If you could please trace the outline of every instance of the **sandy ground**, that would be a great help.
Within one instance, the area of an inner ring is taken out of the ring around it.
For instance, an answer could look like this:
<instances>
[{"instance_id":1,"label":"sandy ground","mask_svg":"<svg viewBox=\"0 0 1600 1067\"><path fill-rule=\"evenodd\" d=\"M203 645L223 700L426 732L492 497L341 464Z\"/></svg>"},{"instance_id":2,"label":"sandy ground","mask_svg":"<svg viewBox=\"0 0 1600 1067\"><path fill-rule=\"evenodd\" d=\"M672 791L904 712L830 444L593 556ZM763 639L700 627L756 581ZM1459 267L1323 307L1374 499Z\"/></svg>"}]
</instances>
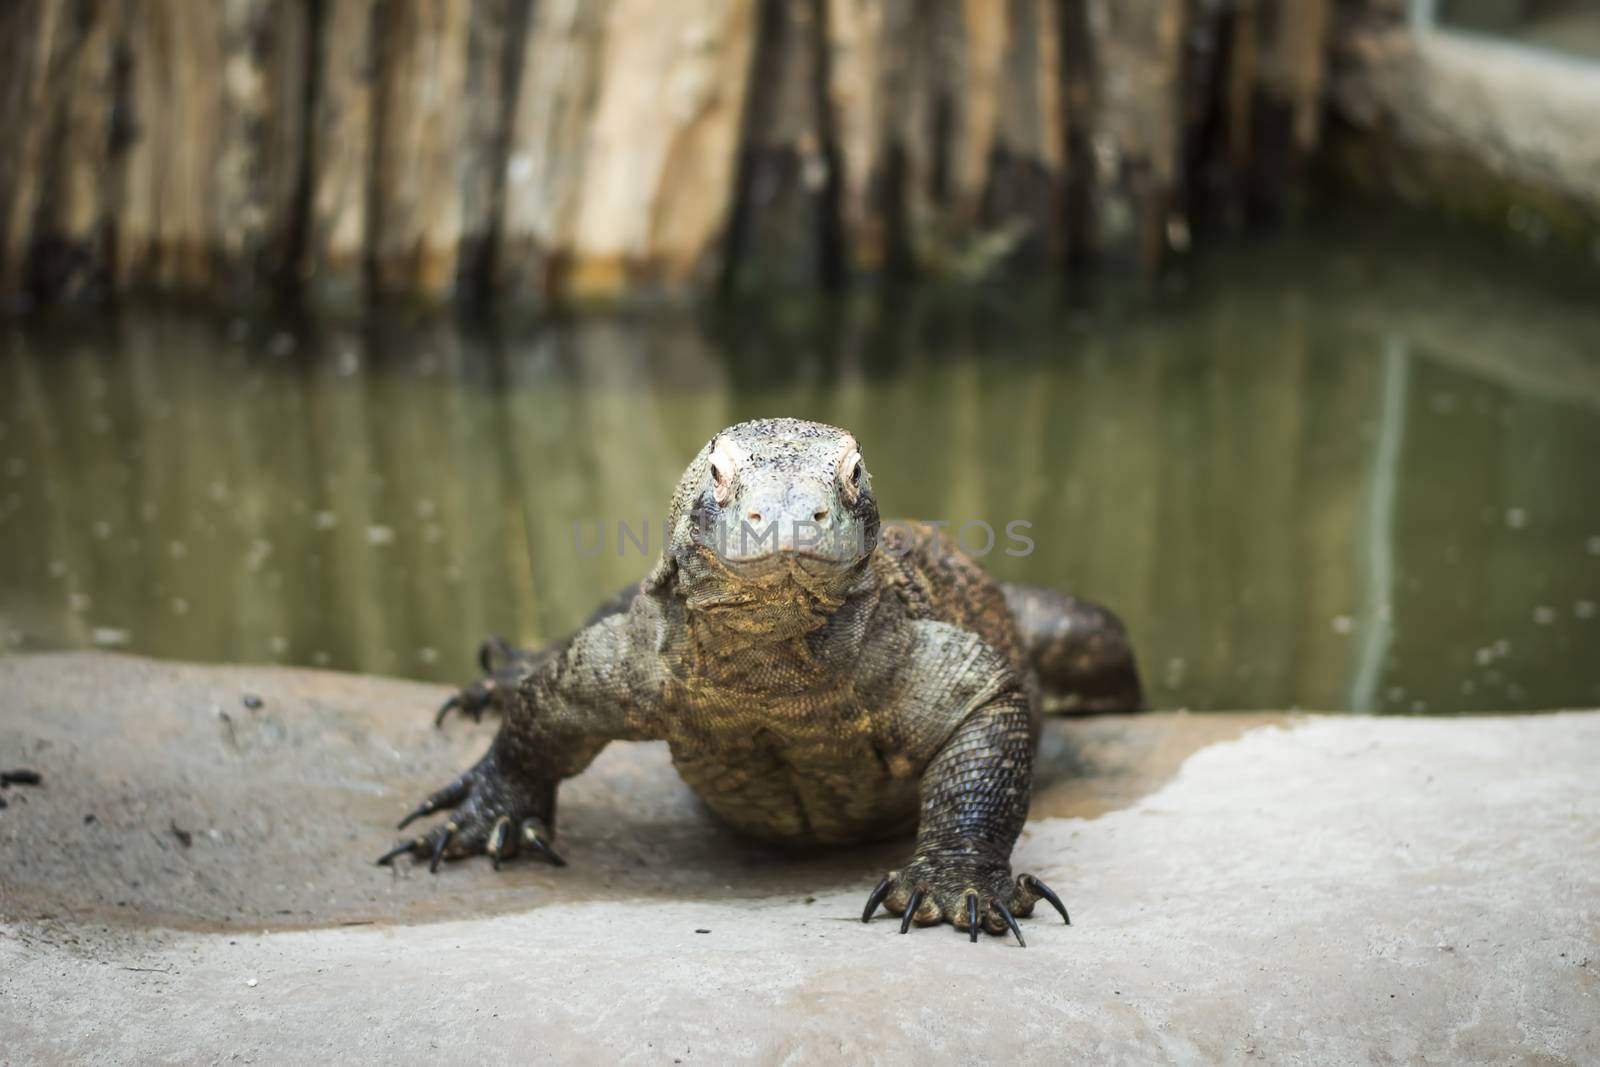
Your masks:
<instances>
[{"instance_id":1,"label":"sandy ground","mask_svg":"<svg viewBox=\"0 0 1600 1067\"><path fill-rule=\"evenodd\" d=\"M1074 913L1070 929L1039 916L1025 923L1029 948L988 938L975 947L947 926L899 933L887 918L863 927L858 910L879 871L904 857L903 842L820 855L785 852L737 840L708 821L656 745L615 746L563 792L561 843L570 867L454 863L439 875L369 864L394 839L393 820L479 754L493 725L430 727L437 687L324 672L197 666L83 654L0 658L0 768L33 767L45 783L7 788L0 816L0 1062L729 1062L1488 1062L1600 1063L1600 713L1442 720L1163 714L1051 722L1044 739L1038 796L1014 861L1055 885Z\"/></svg>"}]
</instances>

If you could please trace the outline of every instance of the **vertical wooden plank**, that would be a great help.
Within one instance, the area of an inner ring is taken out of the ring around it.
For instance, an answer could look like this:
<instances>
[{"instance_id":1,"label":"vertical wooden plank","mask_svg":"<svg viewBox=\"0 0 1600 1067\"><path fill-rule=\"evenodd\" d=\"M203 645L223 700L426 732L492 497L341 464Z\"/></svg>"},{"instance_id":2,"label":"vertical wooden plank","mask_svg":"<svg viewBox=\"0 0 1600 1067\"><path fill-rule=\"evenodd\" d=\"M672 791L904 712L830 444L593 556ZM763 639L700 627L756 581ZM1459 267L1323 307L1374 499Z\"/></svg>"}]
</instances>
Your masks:
<instances>
[{"instance_id":1,"label":"vertical wooden plank","mask_svg":"<svg viewBox=\"0 0 1600 1067\"><path fill-rule=\"evenodd\" d=\"M880 57L886 12L884 0L824 0L827 42L826 107L829 113L840 173L839 216L844 236L845 258L852 270L876 273L886 262L886 232L881 191L884 136L882 63Z\"/></svg>"},{"instance_id":2,"label":"vertical wooden plank","mask_svg":"<svg viewBox=\"0 0 1600 1067\"><path fill-rule=\"evenodd\" d=\"M1133 265L1148 273L1158 267L1167 247L1168 212L1178 174L1181 120L1178 100L1182 66L1182 40L1188 8L1182 0L1089 0L1087 21L1096 83L1093 111L1088 124L1093 205L1089 245L1099 257L1113 264Z\"/></svg>"},{"instance_id":3,"label":"vertical wooden plank","mask_svg":"<svg viewBox=\"0 0 1600 1067\"><path fill-rule=\"evenodd\" d=\"M838 200L838 161L822 87L826 74L826 9L821 0L763 0L745 114L739 166L726 251L724 288L733 291L838 283L842 278Z\"/></svg>"},{"instance_id":4,"label":"vertical wooden plank","mask_svg":"<svg viewBox=\"0 0 1600 1067\"><path fill-rule=\"evenodd\" d=\"M373 146L374 74L376 59L374 0L323 0L323 18L316 58L318 86L311 137L310 216L307 228L305 267L313 296L322 303L347 304L358 300L364 291L363 270L368 229L368 183Z\"/></svg>"},{"instance_id":5,"label":"vertical wooden plank","mask_svg":"<svg viewBox=\"0 0 1600 1067\"><path fill-rule=\"evenodd\" d=\"M211 197L212 227L207 243L214 245L217 293L236 301L262 293L288 270L300 177L303 165L305 80L309 73L307 51L310 10L309 0L227 0L221 5L220 108L217 152Z\"/></svg>"},{"instance_id":6,"label":"vertical wooden plank","mask_svg":"<svg viewBox=\"0 0 1600 1067\"><path fill-rule=\"evenodd\" d=\"M25 50L5 77L3 106L8 142L7 161L0 166L0 234L0 292L15 300L75 299L94 293L103 277L104 253L105 174L112 101L111 58L115 5L108 1L74 4L51 1L21 4L7 12L2 30L16 34L15 47Z\"/></svg>"},{"instance_id":7,"label":"vertical wooden plank","mask_svg":"<svg viewBox=\"0 0 1600 1067\"><path fill-rule=\"evenodd\" d=\"M373 164L373 227L369 237L374 269L374 282L380 291L440 298L453 293L463 228L460 176L467 109L465 102L469 0L408 0L380 7L380 47L376 91L380 97Z\"/></svg>"},{"instance_id":8,"label":"vertical wooden plank","mask_svg":"<svg viewBox=\"0 0 1600 1067\"><path fill-rule=\"evenodd\" d=\"M630 290L679 289L714 278L728 206L732 199L737 145L756 24L754 7L739 0L700 0L665 6L652 0L614 0L605 23L600 82L585 145L582 189L576 207L572 272L566 283L570 294L582 298L619 296Z\"/></svg>"},{"instance_id":9,"label":"vertical wooden plank","mask_svg":"<svg viewBox=\"0 0 1600 1067\"><path fill-rule=\"evenodd\" d=\"M583 180L587 132L600 78L601 32L612 0L538 0L523 46L521 69L504 159L504 205L494 283L498 292L514 300L545 300L559 292L570 260L578 198Z\"/></svg>"}]
</instances>

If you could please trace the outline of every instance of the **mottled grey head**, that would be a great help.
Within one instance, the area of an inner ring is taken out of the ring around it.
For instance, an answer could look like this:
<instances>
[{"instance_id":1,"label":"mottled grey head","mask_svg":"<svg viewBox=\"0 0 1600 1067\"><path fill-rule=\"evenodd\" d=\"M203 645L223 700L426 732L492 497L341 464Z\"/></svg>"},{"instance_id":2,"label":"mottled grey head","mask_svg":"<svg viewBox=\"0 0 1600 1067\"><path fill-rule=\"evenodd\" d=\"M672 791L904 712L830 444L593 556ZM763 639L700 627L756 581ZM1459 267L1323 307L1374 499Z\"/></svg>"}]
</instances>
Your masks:
<instances>
[{"instance_id":1,"label":"mottled grey head","mask_svg":"<svg viewBox=\"0 0 1600 1067\"><path fill-rule=\"evenodd\" d=\"M793 419L769 419L741 423L716 434L686 471L674 503L673 556L689 581L712 579L733 587L770 586L789 581L819 592L835 587L859 571L875 547L880 526L877 505L857 440L847 431L818 423Z\"/></svg>"}]
</instances>

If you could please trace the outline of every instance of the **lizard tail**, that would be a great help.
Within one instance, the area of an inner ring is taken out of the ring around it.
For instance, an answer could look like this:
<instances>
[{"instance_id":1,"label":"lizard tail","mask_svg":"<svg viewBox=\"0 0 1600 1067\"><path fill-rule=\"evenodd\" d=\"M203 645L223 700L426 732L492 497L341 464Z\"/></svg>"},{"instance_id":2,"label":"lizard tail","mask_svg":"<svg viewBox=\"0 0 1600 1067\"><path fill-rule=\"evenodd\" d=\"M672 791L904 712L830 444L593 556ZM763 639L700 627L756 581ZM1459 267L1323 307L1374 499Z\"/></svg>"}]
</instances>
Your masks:
<instances>
[{"instance_id":1,"label":"lizard tail","mask_svg":"<svg viewBox=\"0 0 1600 1067\"><path fill-rule=\"evenodd\" d=\"M1133 650L1125 625L1112 611L1102 605L1038 586L1002 583L1002 588L1020 636L1024 658L1038 679L1045 714L1123 712L1145 708L1143 690Z\"/></svg>"}]
</instances>

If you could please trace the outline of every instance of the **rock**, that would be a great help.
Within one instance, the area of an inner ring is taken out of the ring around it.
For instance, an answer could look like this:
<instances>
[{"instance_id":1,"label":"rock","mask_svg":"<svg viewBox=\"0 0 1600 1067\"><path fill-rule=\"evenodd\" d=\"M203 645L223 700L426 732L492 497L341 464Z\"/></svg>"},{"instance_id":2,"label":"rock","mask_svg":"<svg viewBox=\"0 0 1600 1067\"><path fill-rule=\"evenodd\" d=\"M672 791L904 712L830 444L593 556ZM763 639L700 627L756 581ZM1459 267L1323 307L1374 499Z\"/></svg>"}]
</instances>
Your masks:
<instances>
[{"instance_id":1,"label":"rock","mask_svg":"<svg viewBox=\"0 0 1600 1067\"><path fill-rule=\"evenodd\" d=\"M903 842L841 852L792 853L737 840L707 821L657 745L615 745L563 792L562 846L569 868L467 861L428 877L425 867L373 868L401 813L479 754L494 726L431 728L437 687L318 671L188 666L102 653L0 658L0 751L39 767L52 784L0 815L0 1031L18 1062L58 1059L313 1058L414 1058L430 1039L443 1057L520 1063L532 1047L550 1059L1070 1061L1366 1061L1596 1060L1600 881L1600 714L1444 719L1155 714L1052 722L1046 728L1034 811L1015 858L1059 889L1074 914L1071 928L1038 913L1025 923L1029 948L988 937L974 947L948 926L900 934L888 918L862 926L859 908L881 869L904 858ZM242 691L273 693L270 707L223 727L213 709ZM192 848L175 841L170 826L194 827Z\"/></svg>"}]
</instances>

